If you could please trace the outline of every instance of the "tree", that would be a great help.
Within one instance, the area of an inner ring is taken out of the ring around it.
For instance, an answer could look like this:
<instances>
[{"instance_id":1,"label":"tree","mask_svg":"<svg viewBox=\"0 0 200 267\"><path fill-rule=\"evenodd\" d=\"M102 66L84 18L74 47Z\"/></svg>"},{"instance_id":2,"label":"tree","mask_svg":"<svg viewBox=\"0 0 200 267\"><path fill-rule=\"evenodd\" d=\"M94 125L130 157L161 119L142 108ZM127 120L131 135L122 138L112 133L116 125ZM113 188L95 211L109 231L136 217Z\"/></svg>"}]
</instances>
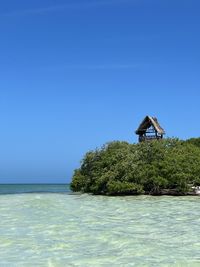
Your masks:
<instances>
[{"instance_id":1,"label":"tree","mask_svg":"<svg viewBox=\"0 0 200 267\"><path fill-rule=\"evenodd\" d=\"M181 141L177 139L170 138L163 140L139 143L140 144L130 144L126 142L121 142L117 141L105 144L102 148L87 153L83 159L79 169L75 170L72 180L71 187L72 191L79 191L87 193L112 195L135 194L147 193L152 194L162 194L164 189L174 190L180 194L186 194L190 189L191 185L200 185L200 147L188 141Z\"/></svg>"}]
</instances>

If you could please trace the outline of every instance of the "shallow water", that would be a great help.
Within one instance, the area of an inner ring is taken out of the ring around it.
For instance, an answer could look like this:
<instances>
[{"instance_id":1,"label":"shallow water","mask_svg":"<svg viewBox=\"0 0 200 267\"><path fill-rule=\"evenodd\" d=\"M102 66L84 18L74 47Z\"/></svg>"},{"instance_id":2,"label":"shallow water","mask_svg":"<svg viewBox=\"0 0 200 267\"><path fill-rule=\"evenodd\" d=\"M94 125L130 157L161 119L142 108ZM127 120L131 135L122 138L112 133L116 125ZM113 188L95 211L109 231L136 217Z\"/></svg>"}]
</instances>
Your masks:
<instances>
[{"instance_id":1,"label":"shallow water","mask_svg":"<svg viewBox=\"0 0 200 267\"><path fill-rule=\"evenodd\" d=\"M0 194L0 266L126 266L200 266L200 239L199 235L200 219L199 197L169 197L165 196L159 197L145 196L111 197L72 194L67 190L62 190L57 193L40 193ZM0 186L1 193L3 187Z\"/></svg>"}]
</instances>

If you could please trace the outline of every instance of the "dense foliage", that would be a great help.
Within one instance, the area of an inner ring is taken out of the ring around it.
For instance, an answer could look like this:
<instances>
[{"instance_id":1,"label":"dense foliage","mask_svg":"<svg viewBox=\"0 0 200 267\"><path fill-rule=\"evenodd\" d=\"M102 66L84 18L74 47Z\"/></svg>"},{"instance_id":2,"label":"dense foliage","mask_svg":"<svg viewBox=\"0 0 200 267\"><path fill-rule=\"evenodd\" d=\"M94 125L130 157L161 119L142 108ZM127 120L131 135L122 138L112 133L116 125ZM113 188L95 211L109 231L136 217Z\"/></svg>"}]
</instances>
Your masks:
<instances>
[{"instance_id":1,"label":"dense foliage","mask_svg":"<svg viewBox=\"0 0 200 267\"><path fill-rule=\"evenodd\" d=\"M195 138L185 141L181 141L177 139L166 139L159 141L145 142L137 144L130 144L126 142L121 142L117 141L106 144L100 149L88 152L85 156L79 169L75 170L71 185L71 190L96 194L118 195L139 194L145 193L154 194L161 194L165 191L170 190L180 194L184 194L188 192L192 186L200 185L200 138L194 139Z\"/></svg>"},{"instance_id":2,"label":"dense foliage","mask_svg":"<svg viewBox=\"0 0 200 267\"><path fill-rule=\"evenodd\" d=\"M200 138L191 138L187 140L186 139L186 143L192 144L199 147L200 149Z\"/></svg>"}]
</instances>

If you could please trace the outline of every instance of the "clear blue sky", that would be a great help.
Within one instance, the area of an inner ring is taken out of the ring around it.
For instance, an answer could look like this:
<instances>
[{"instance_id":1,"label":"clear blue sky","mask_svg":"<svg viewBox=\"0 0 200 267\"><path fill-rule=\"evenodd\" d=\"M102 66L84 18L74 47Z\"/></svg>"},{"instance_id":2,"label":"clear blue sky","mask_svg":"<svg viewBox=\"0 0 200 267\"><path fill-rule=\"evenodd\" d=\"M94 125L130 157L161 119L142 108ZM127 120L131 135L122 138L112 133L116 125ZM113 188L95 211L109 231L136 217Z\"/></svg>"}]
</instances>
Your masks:
<instances>
[{"instance_id":1,"label":"clear blue sky","mask_svg":"<svg viewBox=\"0 0 200 267\"><path fill-rule=\"evenodd\" d=\"M137 141L134 131L145 115L157 116L169 136L177 136L183 139L200 136L200 103L200 0L52 0L8 0L0 3L0 168L0 183L22 182L69 182L74 168L79 166L79 162L86 151L100 146L107 141L116 140Z\"/></svg>"}]
</instances>

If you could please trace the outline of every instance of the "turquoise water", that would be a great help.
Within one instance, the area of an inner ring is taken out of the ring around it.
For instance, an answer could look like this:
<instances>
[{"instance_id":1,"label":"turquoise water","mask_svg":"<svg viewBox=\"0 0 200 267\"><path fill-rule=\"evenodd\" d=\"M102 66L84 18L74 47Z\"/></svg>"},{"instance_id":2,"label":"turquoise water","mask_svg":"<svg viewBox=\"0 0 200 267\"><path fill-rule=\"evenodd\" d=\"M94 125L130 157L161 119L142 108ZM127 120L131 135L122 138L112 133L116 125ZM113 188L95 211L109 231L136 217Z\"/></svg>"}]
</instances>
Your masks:
<instances>
[{"instance_id":1,"label":"turquoise water","mask_svg":"<svg viewBox=\"0 0 200 267\"><path fill-rule=\"evenodd\" d=\"M200 266L200 218L199 197L169 197L165 196L159 197L145 196L111 197L71 194L67 185L20 185L7 186L0 185L0 266L110 266ZM15 190L19 194L14 194Z\"/></svg>"},{"instance_id":2,"label":"turquoise water","mask_svg":"<svg viewBox=\"0 0 200 267\"><path fill-rule=\"evenodd\" d=\"M70 192L69 185L65 184L0 184L0 195L3 194L10 194L29 193L68 193Z\"/></svg>"}]
</instances>

